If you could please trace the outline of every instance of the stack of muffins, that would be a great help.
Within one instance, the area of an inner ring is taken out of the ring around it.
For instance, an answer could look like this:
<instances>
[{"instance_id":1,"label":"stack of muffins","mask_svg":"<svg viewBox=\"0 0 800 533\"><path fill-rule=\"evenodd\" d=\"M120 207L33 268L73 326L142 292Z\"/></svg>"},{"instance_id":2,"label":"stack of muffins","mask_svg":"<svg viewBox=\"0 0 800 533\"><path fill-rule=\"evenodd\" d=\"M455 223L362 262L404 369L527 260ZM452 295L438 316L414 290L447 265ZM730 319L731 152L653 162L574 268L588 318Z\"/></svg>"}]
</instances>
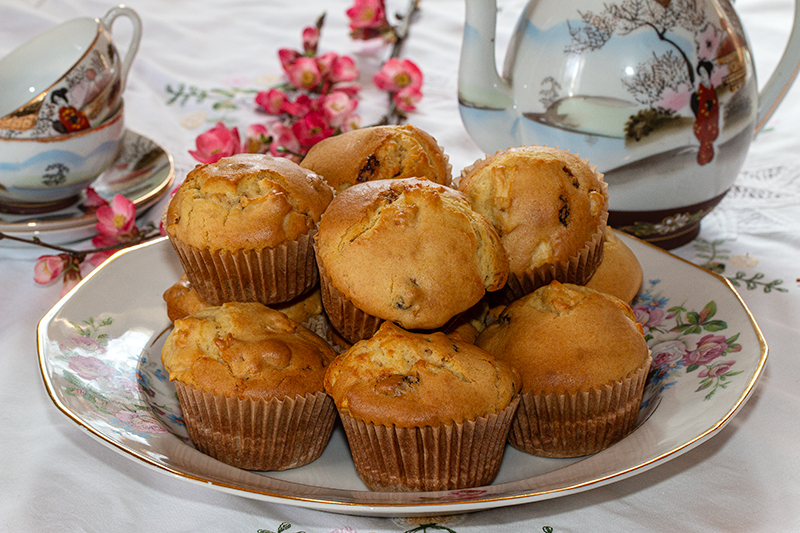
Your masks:
<instances>
[{"instance_id":1,"label":"stack of muffins","mask_svg":"<svg viewBox=\"0 0 800 533\"><path fill-rule=\"evenodd\" d=\"M237 155L191 171L167 208L165 228L187 274L164 294L173 329L162 350L162 360L176 386L192 440L204 452L243 469L268 470L298 467L320 456L338 411L358 474L371 490L450 490L489 484L497 474L506 443L536 456L571 457L595 453L633 431L651 358L644 337L628 305L639 289L643 276L637 259L606 225L608 197L601 173L568 151L534 145L491 154L463 170L455 186L446 154L429 134L412 126L379 126L338 135L315 145L300 165L262 155ZM321 423L301 425L282 411L302 410ZM222 411L236 420L219 420Z\"/></svg>"}]
</instances>

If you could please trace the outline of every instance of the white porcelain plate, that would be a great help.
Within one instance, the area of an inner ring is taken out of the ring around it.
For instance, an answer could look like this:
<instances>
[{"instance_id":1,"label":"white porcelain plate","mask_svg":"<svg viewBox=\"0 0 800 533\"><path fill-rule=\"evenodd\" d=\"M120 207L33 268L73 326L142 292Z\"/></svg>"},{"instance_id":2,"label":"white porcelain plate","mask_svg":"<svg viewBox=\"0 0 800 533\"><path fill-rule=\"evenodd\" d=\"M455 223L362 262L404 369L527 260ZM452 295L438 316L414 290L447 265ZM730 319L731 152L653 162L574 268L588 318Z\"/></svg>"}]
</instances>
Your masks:
<instances>
[{"instance_id":1,"label":"white porcelain plate","mask_svg":"<svg viewBox=\"0 0 800 533\"><path fill-rule=\"evenodd\" d=\"M101 196L109 201L117 194L122 194L135 204L138 215L150 207L167 193L174 179L174 165L171 155L155 142L137 133L126 129L118 157L111 166L89 185ZM10 235L29 239L35 236L51 244L70 242L88 237L96 233L95 227L97 219L93 211L81 205L85 198L82 194L80 199L73 205L57 211L36 215L19 215L0 213L0 232ZM0 246L29 246L3 238Z\"/></svg>"},{"instance_id":2,"label":"white porcelain plate","mask_svg":"<svg viewBox=\"0 0 800 533\"><path fill-rule=\"evenodd\" d=\"M317 461L297 469L278 473L255 473L228 466L197 451L188 440L173 385L169 382L160 361L160 349L170 325L161 293L179 279L182 269L168 241L161 239L120 252L82 281L43 318L38 329L38 348L42 376L52 400L61 411L99 440L133 460L194 483L250 498L340 513L381 516L438 515L514 505L576 493L626 478L668 461L715 435L738 411L751 394L767 359L767 346L753 318L732 286L723 278L640 241L623 237L644 266L645 282L634 308L646 331L654 361L637 430L605 451L580 459L543 459L507 447L498 478L489 486L445 492L385 493L367 491L355 472L342 428L337 425L329 445Z\"/></svg>"}]
</instances>

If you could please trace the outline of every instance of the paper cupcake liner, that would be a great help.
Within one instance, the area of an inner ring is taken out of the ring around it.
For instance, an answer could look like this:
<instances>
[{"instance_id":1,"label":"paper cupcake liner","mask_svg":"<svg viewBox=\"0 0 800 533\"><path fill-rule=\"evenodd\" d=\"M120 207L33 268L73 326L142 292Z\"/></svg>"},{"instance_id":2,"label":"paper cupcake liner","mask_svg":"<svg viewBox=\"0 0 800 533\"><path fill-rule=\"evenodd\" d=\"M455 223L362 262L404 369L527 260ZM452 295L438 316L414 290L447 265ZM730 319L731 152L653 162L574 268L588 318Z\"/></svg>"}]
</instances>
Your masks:
<instances>
[{"instance_id":1,"label":"paper cupcake liner","mask_svg":"<svg viewBox=\"0 0 800 533\"><path fill-rule=\"evenodd\" d=\"M275 247L255 250L214 251L194 247L170 238L191 284L204 300L215 306L228 302L259 302L267 305L292 300L314 287L319 280L312 243L316 229L306 234L299 236L297 240L285 242Z\"/></svg>"},{"instance_id":2,"label":"paper cupcake liner","mask_svg":"<svg viewBox=\"0 0 800 533\"><path fill-rule=\"evenodd\" d=\"M323 392L312 393L292 398L265 400L261 401L228 397L175 381L179 401L190 438L198 450L227 464L247 470L268 471L292 469L310 463L321 455L329 440L336 417L336 409L331 398Z\"/></svg>"},{"instance_id":3,"label":"paper cupcake liner","mask_svg":"<svg viewBox=\"0 0 800 533\"><path fill-rule=\"evenodd\" d=\"M340 414L358 475L370 490L397 492L450 490L489 485L495 477L500 466L510 425L519 403L518 396L502 411L470 421L417 428L401 428L364 422L347 415Z\"/></svg>"},{"instance_id":4,"label":"paper cupcake liner","mask_svg":"<svg viewBox=\"0 0 800 533\"><path fill-rule=\"evenodd\" d=\"M318 268L322 301L325 311L332 326L344 340L351 344L355 343L361 340L371 338L378 329L383 320L359 309L334 286L321 261L318 259Z\"/></svg>"},{"instance_id":5,"label":"paper cupcake liner","mask_svg":"<svg viewBox=\"0 0 800 533\"><path fill-rule=\"evenodd\" d=\"M559 458L576 457L592 454L605 449L629 434L636 424L644 387L651 362L649 355L647 361L638 369L623 379L586 392L558 394L554 393L549 394L528 392L522 394L521 404L512 423L508 441L515 448L536 456Z\"/></svg>"}]
</instances>

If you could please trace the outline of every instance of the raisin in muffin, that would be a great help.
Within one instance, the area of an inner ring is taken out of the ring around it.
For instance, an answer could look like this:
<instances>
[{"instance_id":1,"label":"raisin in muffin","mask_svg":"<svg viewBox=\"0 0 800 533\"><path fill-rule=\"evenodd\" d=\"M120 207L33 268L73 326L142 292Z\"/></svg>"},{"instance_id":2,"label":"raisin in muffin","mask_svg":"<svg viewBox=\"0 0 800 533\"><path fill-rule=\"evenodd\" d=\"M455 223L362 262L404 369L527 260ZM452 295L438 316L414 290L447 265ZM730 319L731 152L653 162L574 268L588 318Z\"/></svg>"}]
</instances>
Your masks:
<instances>
[{"instance_id":1,"label":"raisin in muffin","mask_svg":"<svg viewBox=\"0 0 800 533\"><path fill-rule=\"evenodd\" d=\"M386 321L371 339L358 342L333 362L326 372L325 389L333 398L343 423L359 476L370 489L384 491L449 490L490 484L499 469L509 425L518 404L519 376L513 368L471 344L450 339L442 333L418 334L408 332Z\"/></svg>"}]
</instances>

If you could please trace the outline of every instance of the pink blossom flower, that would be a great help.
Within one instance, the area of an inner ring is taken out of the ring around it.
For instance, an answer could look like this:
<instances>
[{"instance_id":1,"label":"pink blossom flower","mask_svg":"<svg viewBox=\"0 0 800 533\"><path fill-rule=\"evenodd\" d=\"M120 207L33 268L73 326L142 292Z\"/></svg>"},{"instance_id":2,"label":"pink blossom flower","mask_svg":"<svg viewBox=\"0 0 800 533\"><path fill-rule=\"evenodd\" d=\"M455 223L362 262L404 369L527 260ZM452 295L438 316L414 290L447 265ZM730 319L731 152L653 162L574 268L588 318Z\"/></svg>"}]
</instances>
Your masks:
<instances>
[{"instance_id":1,"label":"pink blossom flower","mask_svg":"<svg viewBox=\"0 0 800 533\"><path fill-rule=\"evenodd\" d=\"M685 358L687 365L706 365L725 353L728 347L724 336L710 334L701 338L697 344L697 348L686 355Z\"/></svg>"},{"instance_id":2,"label":"pink blossom flower","mask_svg":"<svg viewBox=\"0 0 800 533\"><path fill-rule=\"evenodd\" d=\"M286 93L278 89L273 88L266 91L258 92L255 98L255 103L266 113L272 115L278 115L284 112L283 106L288 101L288 97Z\"/></svg>"},{"instance_id":3,"label":"pink blossom flower","mask_svg":"<svg viewBox=\"0 0 800 533\"><path fill-rule=\"evenodd\" d=\"M292 125L292 130L296 137L301 147L307 149L325 138L329 137L334 133L334 129L330 127L320 113L310 113Z\"/></svg>"},{"instance_id":4,"label":"pink blossom flower","mask_svg":"<svg viewBox=\"0 0 800 533\"><path fill-rule=\"evenodd\" d=\"M383 36L389 40L394 39L394 33L386 17L385 0L355 0L354 5L345 12L350 21L351 38L362 40L367 40L381 36Z\"/></svg>"},{"instance_id":5,"label":"pink blossom flower","mask_svg":"<svg viewBox=\"0 0 800 533\"><path fill-rule=\"evenodd\" d=\"M116 194L113 198L111 204L99 207L96 212L98 221L96 225L96 228L100 235L104 235L115 238L117 242L128 240L138 235L138 229L135 224L136 210L135 204L124 196L120 194Z\"/></svg>"},{"instance_id":6,"label":"pink blossom flower","mask_svg":"<svg viewBox=\"0 0 800 533\"><path fill-rule=\"evenodd\" d=\"M711 366L703 370L699 374L700 378L706 377L715 378L723 375L731 369L735 363L735 361L732 361L724 361Z\"/></svg>"},{"instance_id":7,"label":"pink blossom flower","mask_svg":"<svg viewBox=\"0 0 800 533\"><path fill-rule=\"evenodd\" d=\"M311 55L316 54L318 44L320 36L320 29L314 26L303 28L302 34L303 48L306 54Z\"/></svg>"},{"instance_id":8,"label":"pink blossom flower","mask_svg":"<svg viewBox=\"0 0 800 533\"><path fill-rule=\"evenodd\" d=\"M301 117L307 115L312 109L314 105L314 101L306 94L302 94L293 101L287 101L283 107L285 112L294 117Z\"/></svg>"},{"instance_id":9,"label":"pink blossom flower","mask_svg":"<svg viewBox=\"0 0 800 533\"><path fill-rule=\"evenodd\" d=\"M637 322L647 329L659 326L665 318L666 314L664 310L660 308L655 308L645 305L634 305L632 309L636 318Z\"/></svg>"},{"instance_id":10,"label":"pink blossom flower","mask_svg":"<svg viewBox=\"0 0 800 533\"><path fill-rule=\"evenodd\" d=\"M402 112L410 112L416 110L416 105L422 98L422 93L418 88L412 87L406 87L394 93L392 98L397 109Z\"/></svg>"},{"instance_id":11,"label":"pink blossom flower","mask_svg":"<svg viewBox=\"0 0 800 533\"><path fill-rule=\"evenodd\" d=\"M299 89L307 90L311 90L318 86L322 80L322 76L317 62L314 58L306 57L300 57L287 68L286 72L292 85Z\"/></svg>"},{"instance_id":12,"label":"pink blossom flower","mask_svg":"<svg viewBox=\"0 0 800 533\"><path fill-rule=\"evenodd\" d=\"M334 91L324 97L322 107L325 118L328 124L335 128L340 127L350 114L354 111L357 106L357 101L350 99L344 92Z\"/></svg>"},{"instance_id":13,"label":"pink blossom flower","mask_svg":"<svg viewBox=\"0 0 800 533\"><path fill-rule=\"evenodd\" d=\"M34 282L41 284L46 284L51 282L60 277L64 269L65 265L69 263L69 254L60 254L58 255L43 255L38 258L34 268Z\"/></svg>"},{"instance_id":14,"label":"pink blossom flower","mask_svg":"<svg viewBox=\"0 0 800 533\"><path fill-rule=\"evenodd\" d=\"M659 100L658 100L652 105L657 108L659 107L670 111L677 112L688 106L691 100L692 90L687 83L683 83L678 86L677 90L668 87L664 89Z\"/></svg>"},{"instance_id":15,"label":"pink blossom flower","mask_svg":"<svg viewBox=\"0 0 800 533\"><path fill-rule=\"evenodd\" d=\"M333 52L328 52L328 53L314 57L315 60L320 73L321 77L327 80L330 75L332 67L338 56L339 55Z\"/></svg>"},{"instance_id":16,"label":"pink blossom flower","mask_svg":"<svg viewBox=\"0 0 800 533\"><path fill-rule=\"evenodd\" d=\"M340 126L340 130L343 132L351 131L360 128L362 124L362 120L360 116L356 114L351 113Z\"/></svg>"},{"instance_id":17,"label":"pink blossom flower","mask_svg":"<svg viewBox=\"0 0 800 533\"><path fill-rule=\"evenodd\" d=\"M331 70L329 76L331 82L336 83L347 82L356 80L359 76L360 72L352 58L348 56L337 56L334 60L331 66Z\"/></svg>"},{"instance_id":18,"label":"pink blossom flower","mask_svg":"<svg viewBox=\"0 0 800 533\"><path fill-rule=\"evenodd\" d=\"M254 124L247 127L245 139L246 152L251 153L265 153L269 147L272 140L271 134L267 127L261 124Z\"/></svg>"},{"instance_id":19,"label":"pink blossom flower","mask_svg":"<svg viewBox=\"0 0 800 533\"><path fill-rule=\"evenodd\" d=\"M406 59L391 58L385 62L381 68L373 77L373 82L379 89L393 93L408 87L419 89L422 85L423 81L423 77L422 73L415 63L410 60Z\"/></svg>"},{"instance_id":20,"label":"pink blossom flower","mask_svg":"<svg viewBox=\"0 0 800 533\"><path fill-rule=\"evenodd\" d=\"M197 150L189 152L195 159L202 163L207 164L216 163L219 159L243 152L237 127L230 130L220 121L211 129L197 137L196 142Z\"/></svg>"},{"instance_id":21,"label":"pink blossom flower","mask_svg":"<svg viewBox=\"0 0 800 533\"><path fill-rule=\"evenodd\" d=\"M285 157L295 160L299 159L295 154L300 153L301 149L300 144L292 128L282 123L277 123L272 126L273 141L270 145L270 154L277 157ZM286 151L280 151L281 148Z\"/></svg>"},{"instance_id":22,"label":"pink blossom flower","mask_svg":"<svg viewBox=\"0 0 800 533\"><path fill-rule=\"evenodd\" d=\"M700 60L710 61L715 58L718 49L720 44L723 31L716 28L714 24L708 23L697 39L697 55Z\"/></svg>"}]
</instances>

